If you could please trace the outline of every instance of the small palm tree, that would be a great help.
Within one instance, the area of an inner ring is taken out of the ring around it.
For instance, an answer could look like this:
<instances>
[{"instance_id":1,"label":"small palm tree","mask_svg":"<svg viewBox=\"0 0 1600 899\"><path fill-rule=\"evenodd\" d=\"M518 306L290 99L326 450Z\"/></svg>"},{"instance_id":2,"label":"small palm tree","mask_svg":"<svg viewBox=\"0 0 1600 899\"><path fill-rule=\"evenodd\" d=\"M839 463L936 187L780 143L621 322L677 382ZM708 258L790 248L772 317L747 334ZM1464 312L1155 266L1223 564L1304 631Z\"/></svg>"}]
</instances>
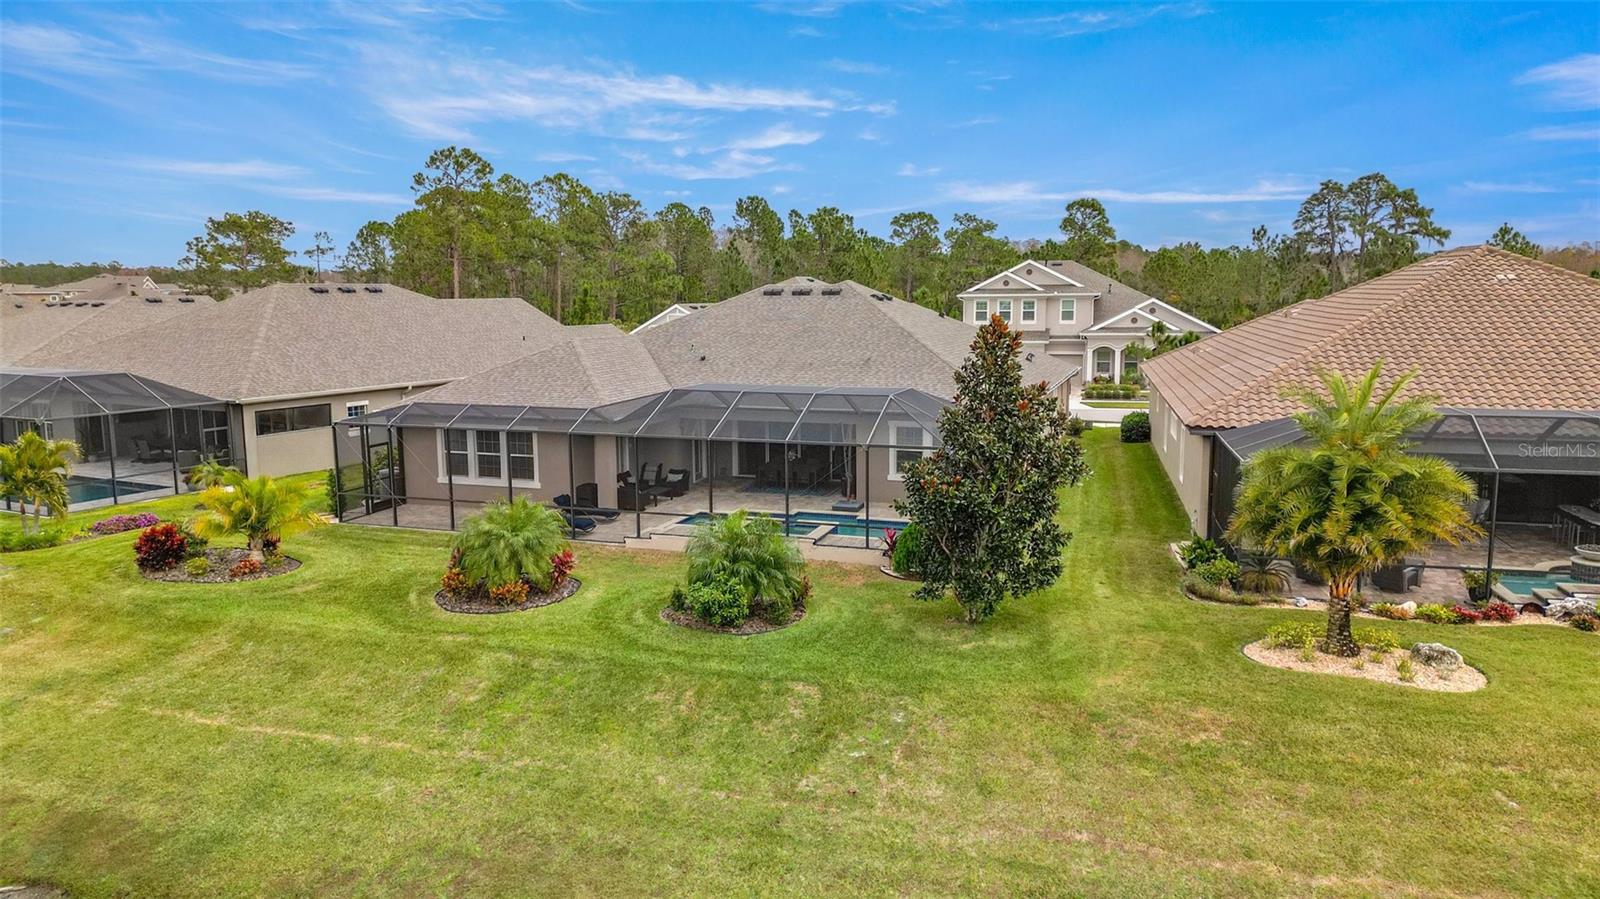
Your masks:
<instances>
[{"instance_id":1,"label":"small palm tree","mask_svg":"<svg viewBox=\"0 0 1600 899\"><path fill-rule=\"evenodd\" d=\"M250 558L260 561L264 559L264 545L269 538L280 540L287 535L321 525L325 522L313 508L311 492L305 484L276 480L265 475L250 479L237 470L229 469L221 483L208 488L199 495L199 502L204 511L191 522L197 535L210 539L230 535L246 537Z\"/></svg>"},{"instance_id":2,"label":"small palm tree","mask_svg":"<svg viewBox=\"0 0 1600 899\"><path fill-rule=\"evenodd\" d=\"M493 502L477 515L468 518L452 543L459 556L458 566L474 583L482 582L491 587L507 584L526 576L541 592L551 588L552 558L567 548L566 523L558 512L521 496L509 500Z\"/></svg>"},{"instance_id":3,"label":"small palm tree","mask_svg":"<svg viewBox=\"0 0 1600 899\"><path fill-rule=\"evenodd\" d=\"M14 444L0 446L0 495L17 497L21 505L23 533L30 531L26 508L32 505L32 531L40 531L43 511L48 507L52 516L59 520L66 519L70 499L66 481L73 463L81 455L76 442L65 440L49 440L32 431L21 433Z\"/></svg>"},{"instance_id":4,"label":"small palm tree","mask_svg":"<svg viewBox=\"0 0 1600 899\"><path fill-rule=\"evenodd\" d=\"M202 490L225 485L227 474L235 469L223 463L214 456L207 456L198 464L191 469L187 477L187 483L194 487Z\"/></svg>"},{"instance_id":5,"label":"small palm tree","mask_svg":"<svg viewBox=\"0 0 1600 899\"><path fill-rule=\"evenodd\" d=\"M719 520L710 521L698 527L687 548L689 584L706 583L721 580L738 590L749 600L764 599L781 603L792 601L801 591L803 560L796 546L784 538L781 525L773 518L749 515L747 510L739 509Z\"/></svg>"},{"instance_id":6,"label":"small palm tree","mask_svg":"<svg viewBox=\"0 0 1600 899\"><path fill-rule=\"evenodd\" d=\"M1441 458L1408 454L1407 433L1438 418L1429 397L1397 398L1416 373L1409 372L1376 396L1382 365L1380 361L1359 381L1350 383L1336 373L1318 373L1328 397L1304 388L1293 393L1307 408L1293 417L1310 439L1310 445L1278 447L1258 453L1246 466L1229 532L1231 539L1289 559L1326 578L1330 595L1325 652L1352 657L1360 652L1351 634L1352 594L1360 574L1404 559L1437 541L1457 543L1480 534L1466 507L1477 495L1472 482Z\"/></svg>"}]
</instances>

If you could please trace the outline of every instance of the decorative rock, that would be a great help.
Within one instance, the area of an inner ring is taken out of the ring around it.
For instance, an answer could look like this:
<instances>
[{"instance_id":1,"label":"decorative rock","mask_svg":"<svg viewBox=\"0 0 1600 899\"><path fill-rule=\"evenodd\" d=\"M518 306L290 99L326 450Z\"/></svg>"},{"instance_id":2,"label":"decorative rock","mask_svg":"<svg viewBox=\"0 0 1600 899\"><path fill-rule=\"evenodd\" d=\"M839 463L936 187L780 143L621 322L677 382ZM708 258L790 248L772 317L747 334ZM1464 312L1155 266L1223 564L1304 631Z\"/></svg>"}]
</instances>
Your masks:
<instances>
[{"instance_id":1,"label":"decorative rock","mask_svg":"<svg viewBox=\"0 0 1600 899\"><path fill-rule=\"evenodd\" d=\"M1410 655L1416 662L1448 672L1458 668L1464 663L1458 651L1439 643L1418 643L1411 648Z\"/></svg>"},{"instance_id":2,"label":"decorative rock","mask_svg":"<svg viewBox=\"0 0 1600 899\"><path fill-rule=\"evenodd\" d=\"M1399 608L1403 609L1414 614L1418 607L1416 601L1407 601L1399 605Z\"/></svg>"},{"instance_id":3,"label":"decorative rock","mask_svg":"<svg viewBox=\"0 0 1600 899\"><path fill-rule=\"evenodd\" d=\"M1309 604L1309 600L1303 596L1295 597L1293 605L1297 608L1306 608Z\"/></svg>"},{"instance_id":4,"label":"decorative rock","mask_svg":"<svg viewBox=\"0 0 1600 899\"><path fill-rule=\"evenodd\" d=\"M1577 598L1551 600L1545 607L1545 613L1550 619L1559 620L1584 613L1591 614L1596 614L1596 604L1594 600Z\"/></svg>"}]
</instances>

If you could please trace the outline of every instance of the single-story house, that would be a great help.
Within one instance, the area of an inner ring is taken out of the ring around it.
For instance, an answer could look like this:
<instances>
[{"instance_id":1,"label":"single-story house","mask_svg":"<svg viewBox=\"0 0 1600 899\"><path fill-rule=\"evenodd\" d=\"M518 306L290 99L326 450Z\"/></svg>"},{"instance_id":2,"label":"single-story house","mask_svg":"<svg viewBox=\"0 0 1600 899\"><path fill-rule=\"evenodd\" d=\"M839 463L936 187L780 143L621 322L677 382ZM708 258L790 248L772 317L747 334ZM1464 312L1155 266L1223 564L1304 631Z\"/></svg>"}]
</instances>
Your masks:
<instances>
[{"instance_id":1,"label":"single-story house","mask_svg":"<svg viewBox=\"0 0 1600 899\"><path fill-rule=\"evenodd\" d=\"M1217 538L1226 531L1242 467L1254 452L1303 437L1290 417L1299 406L1284 390L1315 385L1319 369L1358 378L1381 359L1386 384L1412 368L1418 372L1407 391L1434 397L1445 417L1414 439L1417 451L1445 456L1478 482L1482 502L1476 511L1492 536L1474 547L1438 549L1427 561L1441 567L1496 567L1546 571L1568 565L1576 541L1600 542L1600 280L1488 246L1443 251L1402 269L1325 297L1297 303L1143 363L1151 394L1151 440L1196 533Z\"/></svg>"},{"instance_id":2,"label":"single-story house","mask_svg":"<svg viewBox=\"0 0 1600 899\"><path fill-rule=\"evenodd\" d=\"M977 327L996 315L1021 332L1026 348L1059 357L1083 371L1079 383L1099 379L1118 382L1138 376L1139 360L1126 351L1133 345L1152 346L1151 327L1159 323L1174 334L1194 333L1204 338L1219 331L1211 324L1072 260L1023 261L961 292L963 319Z\"/></svg>"},{"instance_id":3,"label":"single-story house","mask_svg":"<svg viewBox=\"0 0 1600 899\"><path fill-rule=\"evenodd\" d=\"M206 445L228 450L228 460L252 474L283 474L330 468L334 460L328 425L335 420L399 402L415 393L527 354L562 337L565 329L535 307L517 298L437 299L387 284L326 284L282 283L239 294L224 302L129 298L84 307L9 309L0 364L14 371L86 371L127 374L214 400L224 408L226 433ZM76 419L70 432L56 431L115 457L129 471L140 452L132 427L119 428L113 444L110 428L91 417ZM152 419L139 437L153 448L169 442L160 421ZM13 320L24 325L13 339Z\"/></svg>"},{"instance_id":4,"label":"single-story house","mask_svg":"<svg viewBox=\"0 0 1600 899\"><path fill-rule=\"evenodd\" d=\"M954 397L954 372L967 357L974 334L967 324L850 281L834 283L799 277L756 289L628 335L611 328L568 328L565 336L520 358L416 395L405 402L348 419L336 427L347 519L448 529L481 503L517 494L576 508L583 527L602 540L681 530L709 514L740 506L782 516L792 532L828 544L870 545L896 524L888 503L902 495L901 470L938 446L937 412ZM1022 360L1024 379L1043 382L1062 399L1078 368L1055 357L1029 351Z\"/></svg>"}]
</instances>

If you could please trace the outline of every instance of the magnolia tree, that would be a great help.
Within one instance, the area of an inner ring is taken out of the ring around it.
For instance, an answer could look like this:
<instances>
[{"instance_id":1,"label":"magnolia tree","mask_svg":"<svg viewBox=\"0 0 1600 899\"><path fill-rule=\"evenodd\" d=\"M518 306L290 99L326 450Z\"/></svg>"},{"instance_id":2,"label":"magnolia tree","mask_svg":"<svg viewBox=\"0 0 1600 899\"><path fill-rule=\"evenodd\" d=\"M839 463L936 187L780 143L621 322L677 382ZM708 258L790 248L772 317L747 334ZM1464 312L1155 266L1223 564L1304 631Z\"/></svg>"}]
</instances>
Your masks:
<instances>
[{"instance_id":1,"label":"magnolia tree","mask_svg":"<svg viewBox=\"0 0 1600 899\"><path fill-rule=\"evenodd\" d=\"M894 503L896 510L910 518L922 531L919 599L936 601L952 591L969 623L988 619L1007 596L1022 596L1052 584L1062 571L1061 552L1071 537L1056 521L1059 488L1079 483L1090 474L1079 441L1067 437L1067 414L1044 383L1022 384L1019 336L996 316L979 329L966 362L956 374L956 403L942 411L939 422L943 445L927 458L910 465L905 474L905 498Z\"/></svg>"}]
</instances>

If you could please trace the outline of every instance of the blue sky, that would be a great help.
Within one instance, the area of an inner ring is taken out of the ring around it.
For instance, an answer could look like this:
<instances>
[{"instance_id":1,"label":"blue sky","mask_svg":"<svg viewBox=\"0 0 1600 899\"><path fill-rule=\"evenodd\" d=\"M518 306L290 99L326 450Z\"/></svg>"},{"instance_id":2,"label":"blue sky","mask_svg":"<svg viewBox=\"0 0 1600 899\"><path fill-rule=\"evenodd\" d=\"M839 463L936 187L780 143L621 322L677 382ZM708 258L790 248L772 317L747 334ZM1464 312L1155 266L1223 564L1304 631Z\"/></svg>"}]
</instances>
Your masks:
<instances>
[{"instance_id":1,"label":"blue sky","mask_svg":"<svg viewBox=\"0 0 1600 899\"><path fill-rule=\"evenodd\" d=\"M326 229L341 248L364 220L391 217L410 203L409 180L431 149L455 142L480 150L500 169L530 180L563 169L599 188L630 191L652 209L674 200L710 207L726 223L736 197L760 192L782 211L838 205L878 234L897 210L978 211L1015 238L1052 236L1065 201L1082 194L1103 198L1121 235L1149 246L1189 239L1215 245L1246 242L1256 223L1286 231L1299 200L1321 180L1381 171L1419 192L1459 244L1480 242L1507 219L1539 241L1600 240L1600 20L1593 5L1083 5L915 3L544 5L411 0L386 4L3 4L0 15L0 252L6 259L172 264L209 215L258 207L296 223L295 249Z\"/></svg>"}]
</instances>

